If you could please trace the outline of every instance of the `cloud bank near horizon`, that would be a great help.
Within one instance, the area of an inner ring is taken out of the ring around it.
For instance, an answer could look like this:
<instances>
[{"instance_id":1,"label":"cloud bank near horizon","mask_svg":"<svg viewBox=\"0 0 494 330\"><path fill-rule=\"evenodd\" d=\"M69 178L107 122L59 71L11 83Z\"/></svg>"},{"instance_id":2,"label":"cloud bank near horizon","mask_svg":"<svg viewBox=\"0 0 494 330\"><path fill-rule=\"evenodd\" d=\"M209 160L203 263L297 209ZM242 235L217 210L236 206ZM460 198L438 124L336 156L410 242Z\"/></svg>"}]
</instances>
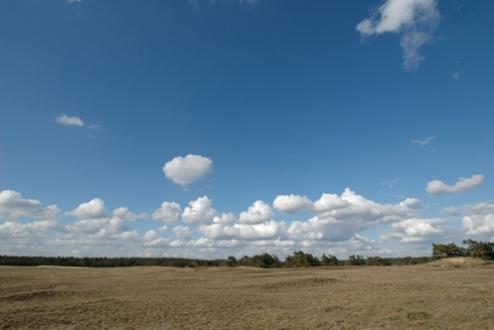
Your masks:
<instances>
[{"instance_id":1,"label":"cloud bank near horizon","mask_svg":"<svg viewBox=\"0 0 494 330\"><path fill-rule=\"evenodd\" d=\"M53 205L44 206L39 200L25 197L13 190L0 190L0 237L3 242L0 253L29 255L124 256L134 255L143 256L223 257L268 252L283 256L300 249L317 254L328 253L341 257L356 253L370 255L428 254L431 241L460 240L469 237L492 238L494 234L494 203L484 202L468 206L456 213L457 219L462 222L463 228L454 228L450 216L431 218L421 216L422 208L419 199L408 197L399 202L390 204L376 202L358 194L347 187L341 194L323 193L315 202L302 195L281 195L274 197L272 204L258 199L240 213L216 210L212 198L201 196L192 200L184 207L173 201L165 201L153 211L137 213L124 206L109 211L100 197L82 203L70 210L64 211ZM378 238L372 239L365 235L368 230L378 232ZM145 222L147 230L137 229ZM287 216L296 217L296 220L288 221Z\"/></svg>"}]
</instances>

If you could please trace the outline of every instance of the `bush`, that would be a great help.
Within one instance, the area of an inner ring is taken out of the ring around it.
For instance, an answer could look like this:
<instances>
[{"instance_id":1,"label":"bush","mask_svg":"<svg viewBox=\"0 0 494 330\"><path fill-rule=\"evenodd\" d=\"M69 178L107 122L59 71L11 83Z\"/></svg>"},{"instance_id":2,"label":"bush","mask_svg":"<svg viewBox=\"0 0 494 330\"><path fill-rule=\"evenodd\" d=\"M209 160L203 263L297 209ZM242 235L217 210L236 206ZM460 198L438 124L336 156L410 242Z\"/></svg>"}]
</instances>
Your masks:
<instances>
[{"instance_id":1,"label":"bush","mask_svg":"<svg viewBox=\"0 0 494 330\"><path fill-rule=\"evenodd\" d=\"M339 265L339 262L336 256L329 255L327 256L324 254L323 254L320 261L322 266L335 266Z\"/></svg>"},{"instance_id":2,"label":"bush","mask_svg":"<svg viewBox=\"0 0 494 330\"><path fill-rule=\"evenodd\" d=\"M382 258L378 256L373 256L375 257L368 257L366 261L366 265L373 266L388 266L392 265L392 261L389 259Z\"/></svg>"},{"instance_id":3,"label":"bush","mask_svg":"<svg viewBox=\"0 0 494 330\"><path fill-rule=\"evenodd\" d=\"M486 260L490 260L494 259L494 242L483 242L481 241L479 242L469 239L462 242L467 246L465 250L467 256L476 257L481 258Z\"/></svg>"},{"instance_id":4,"label":"bush","mask_svg":"<svg viewBox=\"0 0 494 330\"><path fill-rule=\"evenodd\" d=\"M465 249L454 244L454 243L451 243L447 244L433 244L432 253L435 258L451 257L460 256L465 256Z\"/></svg>"},{"instance_id":5,"label":"bush","mask_svg":"<svg viewBox=\"0 0 494 330\"><path fill-rule=\"evenodd\" d=\"M268 268L277 267L281 266L281 262L279 260L276 256L272 256L267 253L263 253L265 254L255 255L251 257L245 256L241 258L238 262L239 265L246 266L265 268Z\"/></svg>"},{"instance_id":6,"label":"bush","mask_svg":"<svg viewBox=\"0 0 494 330\"><path fill-rule=\"evenodd\" d=\"M365 265L366 263L365 257L358 255L351 255L347 261L347 264L350 265Z\"/></svg>"},{"instance_id":7,"label":"bush","mask_svg":"<svg viewBox=\"0 0 494 330\"><path fill-rule=\"evenodd\" d=\"M295 251L292 256L289 256L285 259L284 266L289 267L311 267L318 266L321 264L318 258L308 253L304 253L303 251Z\"/></svg>"}]
</instances>

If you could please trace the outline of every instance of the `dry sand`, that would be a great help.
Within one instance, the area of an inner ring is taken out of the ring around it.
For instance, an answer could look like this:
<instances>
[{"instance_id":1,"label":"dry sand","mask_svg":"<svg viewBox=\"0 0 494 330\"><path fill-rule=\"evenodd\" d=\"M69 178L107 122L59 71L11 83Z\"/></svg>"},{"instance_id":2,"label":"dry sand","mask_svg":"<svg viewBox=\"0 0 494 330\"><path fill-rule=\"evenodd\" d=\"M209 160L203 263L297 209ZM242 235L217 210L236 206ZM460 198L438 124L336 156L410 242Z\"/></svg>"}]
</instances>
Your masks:
<instances>
[{"instance_id":1,"label":"dry sand","mask_svg":"<svg viewBox=\"0 0 494 330\"><path fill-rule=\"evenodd\" d=\"M494 265L477 264L465 266L460 263L446 268L442 262L428 265L393 267L282 269L221 268L183 269L149 267L97 269L49 267L0 267L0 328L62 328L229 329L344 329L367 329L384 328L395 329L418 328L469 329L494 329Z\"/></svg>"}]
</instances>

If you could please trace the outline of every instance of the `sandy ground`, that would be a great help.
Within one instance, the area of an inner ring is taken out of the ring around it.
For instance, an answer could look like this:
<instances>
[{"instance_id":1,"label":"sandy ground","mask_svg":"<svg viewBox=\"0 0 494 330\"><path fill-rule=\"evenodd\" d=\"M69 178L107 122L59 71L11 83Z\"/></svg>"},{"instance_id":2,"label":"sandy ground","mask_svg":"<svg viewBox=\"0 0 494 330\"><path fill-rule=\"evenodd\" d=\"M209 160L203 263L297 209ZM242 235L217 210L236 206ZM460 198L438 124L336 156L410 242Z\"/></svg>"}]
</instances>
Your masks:
<instances>
[{"instance_id":1,"label":"sandy ground","mask_svg":"<svg viewBox=\"0 0 494 330\"><path fill-rule=\"evenodd\" d=\"M279 269L266 270L245 268L176 269L155 267L98 269L46 267L0 267L0 328L87 328L234 329L372 329L379 328L402 329L410 328L477 329L494 329L494 265L449 266L443 263L425 265L394 267Z\"/></svg>"}]
</instances>

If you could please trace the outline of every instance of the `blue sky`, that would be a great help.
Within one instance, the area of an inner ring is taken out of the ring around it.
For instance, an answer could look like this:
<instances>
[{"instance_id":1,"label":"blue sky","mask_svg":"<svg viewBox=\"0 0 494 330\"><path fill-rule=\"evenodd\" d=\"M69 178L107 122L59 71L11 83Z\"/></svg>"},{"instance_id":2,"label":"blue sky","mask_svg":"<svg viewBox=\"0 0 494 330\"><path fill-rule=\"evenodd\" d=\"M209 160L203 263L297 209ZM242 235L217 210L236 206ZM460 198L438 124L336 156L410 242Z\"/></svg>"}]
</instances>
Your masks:
<instances>
[{"instance_id":1,"label":"blue sky","mask_svg":"<svg viewBox=\"0 0 494 330\"><path fill-rule=\"evenodd\" d=\"M298 248L344 256L352 253L394 255L429 253L431 241L459 241L468 237L491 240L494 236L494 205L492 201L494 99L492 89L494 46L485 39L494 33L489 15L494 8L492 1L445 0L327 1L323 0L191 1L19 1L0 3L0 170L0 254L149 255L219 256L273 251L281 256ZM178 217L171 219L158 211L165 200L179 205ZM327 208L316 207L323 193L338 194ZM192 220L183 215L190 201L196 202L197 217ZM162 167L175 159L173 172L167 175ZM400 205L406 198L417 200L407 206ZM119 207L128 208L132 213L114 212ZM227 212L234 213L228 220L219 220ZM251 215L242 217L252 204ZM177 184L177 176L188 182ZM57 210L46 208L55 203Z\"/></svg>"}]
</instances>

